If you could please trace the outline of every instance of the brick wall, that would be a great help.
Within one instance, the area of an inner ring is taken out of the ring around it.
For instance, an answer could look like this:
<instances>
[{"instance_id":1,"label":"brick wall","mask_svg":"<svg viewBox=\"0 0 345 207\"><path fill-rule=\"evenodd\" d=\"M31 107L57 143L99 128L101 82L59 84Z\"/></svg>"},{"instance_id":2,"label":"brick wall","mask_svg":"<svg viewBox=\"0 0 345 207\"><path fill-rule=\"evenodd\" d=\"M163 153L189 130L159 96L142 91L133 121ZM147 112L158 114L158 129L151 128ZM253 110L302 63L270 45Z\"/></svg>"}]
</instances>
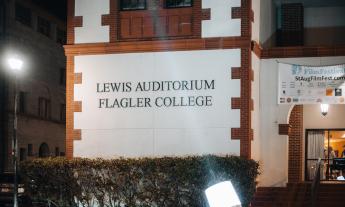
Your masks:
<instances>
[{"instance_id":1,"label":"brick wall","mask_svg":"<svg viewBox=\"0 0 345 207\"><path fill-rule=\"evenodd\" d=\"M301 182L302 180L302 166L303 132L303 105L296 105L293 109L290 115L290 118L289 123L291 127L288 143L289 147L288 162L288 182L291 183Z\"/></svg>"}]
</instances>

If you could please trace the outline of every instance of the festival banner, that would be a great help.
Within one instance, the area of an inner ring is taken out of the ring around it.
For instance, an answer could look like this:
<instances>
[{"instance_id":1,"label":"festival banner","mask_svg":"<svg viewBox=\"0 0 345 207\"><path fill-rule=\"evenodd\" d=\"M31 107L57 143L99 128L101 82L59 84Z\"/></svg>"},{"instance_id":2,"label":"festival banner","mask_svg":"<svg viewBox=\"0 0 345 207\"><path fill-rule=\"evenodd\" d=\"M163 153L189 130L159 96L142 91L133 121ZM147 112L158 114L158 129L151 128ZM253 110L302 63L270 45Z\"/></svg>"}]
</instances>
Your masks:
<instances>
[{"instance_id":1,"label":"festival banner","mask_svg":"<svg viewBox=\"0 0 345 207\"><path fill-rule=\"evenodd\" d=\"M304 66L279 63L279 77L278 104L320 104L322 103L327 104L345 104L345 64L341 65L327 66Z\"/></svg>"}]
</instances>

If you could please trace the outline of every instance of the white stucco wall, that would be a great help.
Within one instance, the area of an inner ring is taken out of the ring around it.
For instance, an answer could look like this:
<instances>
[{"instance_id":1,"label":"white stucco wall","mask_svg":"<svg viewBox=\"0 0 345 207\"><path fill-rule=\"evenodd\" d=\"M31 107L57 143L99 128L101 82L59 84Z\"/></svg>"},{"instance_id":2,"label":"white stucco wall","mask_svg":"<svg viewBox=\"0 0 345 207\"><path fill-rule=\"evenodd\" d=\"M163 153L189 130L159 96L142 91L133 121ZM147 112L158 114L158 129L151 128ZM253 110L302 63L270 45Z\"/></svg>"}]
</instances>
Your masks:
<instances>
[{"instance_id":1,"label":"white stucco wall","mask_svg":"<svg viewBox=\"0 0 345 207\"><path fill-rule=\"evenodd\" d=\"M109 14L110 10L110 5L109 0L75 0L75 16L82 16L83 20L83 24L82 27L75 27L75 44L82 43L109 42L109 26L102 26L102 14Z\"/></svg>"},{"instance_id":2,"label":"white stucco wall","mask_svg":"<svg viewBox=\"0 0 345 207\"><path fill-rule=\"evenodd\" d=\"M255 42L260 42L260 27L261 7L262 1L265 1L263 0L254 0L256 1L252 1L252 9L254 13L254 22L252 24L252 40L257 41Z\"/></svg>"},{"instance_id":3,"label":"white stucco wall","mask_svg":"<svg viewBox=\"0 0 345 207\"><path fill-rule=\"evenodd\" d=\"M155 156L174 156L198 154L230 154L239 155L240 140L231 140L231 128L240 128L240 111L231 109L231 97L240 97L240 80L231 80L231 67L240 67L240 49L230 49L228 50L219 50L145 53L81 56L75 57L75 73L83 73L83 83L75 86L75 101L82 101L82 113L75 113L74 127L82 130L82 141L74 141L74 157L103 157L108 158L121 156L128 157ZM132 82L133 89L136 82L141 81L174 81L177 80L215 80L215 90L193 91L123 92L111 93L97 93L97 83ZM166 107L126 108L100 109L98 99L102 98L141 97L148 97L155 98L160 97L198 96L207 95L213 97L212 106L206 107Z\"/></svg>"},{"instance_id":4,"label":"white stucco wall","mask_svg":"<svg viewBox=\"0 0 345 207\"><path fill-rule=\"evenodd\" d=\"M254 73L254 80L252 83L252 98L254 102L254 111L252 111L252 128L254 131L254 135L252 143L252 147L251 151L252 159L259 161L260 159L260 148L261 144L260 129L260 60L253 52L252 57L252 66Z\"/></svg>"},{"instance_id":5,"label":"white stucco wall","mask_svg":"<svg viewBox=\"0 0 345 207\"><path fill-rule=\"evenodd\" d=\"M320 106L318 105L305 105L304 108L304 118L303 122L304 126L304 129L337 129L335 128L344 129L345 127L345 105L330 105L329 110L327 116L323 116L320 112Z\"/></svg>"},{"instance_id":6,"label":"white stucco wall","mask_svg":"<svg viewBox=\"0 0 345 207\"><path fill-rule=\"evenodd\" d=\"M262 172L259 185L264 186L283 186L287 183L288 161L288 137L286 136L278 135L278 125L288 123L288 119L289 113L292 108L290 105L277 105L278 83L278 61L285 63L305 65L313 65L317 66L324 65L331 65L344 63L345 57L323 57L321 58L299 58L277 59L271 59L261 60L260 69L260 140L261 146L260 161Z\"/></svg>"},{"instance_id":7,"label":"white stucco wall","mask_svg":"<svg viewBox=\"0 0 345 207\"><path fill-rule=\"evenodd\" d=\"M211 10L211 16L210 20L202 20L202 38L211 37L224 37L237 36L241 36L241 19L232 19L231 16L232 7L241 7L241 0L216 0L218 1L212 0L202 0L202 8Z\"/></svg>"},{"instance_id":8,"label":"white stucco wall","mask_svg":"<svg viewBox=\"0 0 345 207\"><path fill-rule=\"evenodd\" d=\"M260 43L263 44L268 40L270 39L272 35L276 32L276 9L274 4L272 0L260 0L261 4L260 9L260 25L259 29L260 29L259 35L260 39Z\"/></svg>"}]
</instances>

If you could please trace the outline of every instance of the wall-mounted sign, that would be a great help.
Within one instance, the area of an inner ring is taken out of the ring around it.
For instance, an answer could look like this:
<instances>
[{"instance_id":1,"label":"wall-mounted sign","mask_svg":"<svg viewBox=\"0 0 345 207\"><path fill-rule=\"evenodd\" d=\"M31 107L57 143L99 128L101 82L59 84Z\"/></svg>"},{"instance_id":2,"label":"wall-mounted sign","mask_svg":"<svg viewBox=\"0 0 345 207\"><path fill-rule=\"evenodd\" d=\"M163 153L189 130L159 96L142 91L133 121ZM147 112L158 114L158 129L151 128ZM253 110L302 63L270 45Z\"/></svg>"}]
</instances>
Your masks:
<instances>
[{"instance_id":1,"label":"wall-mounted sign","mask_svg":"<svg viewBox=\"0 0 345 207\"><path fill-rule=\"evenodd\" d=\"M281 104L318 104L322 103L333 104L345 104L345 65L325 66L315 67L317 66L306 66L294 65L279 63L279 80L278 103Z\"/></svg>"},{"instance_id":2,"label":"wall-mounted sign","mask_svg":"<svg viewBox=\"0 0 345 207\"><path fill-rule=\"evenodd\" d=\"M74 127L81 130L81 140L75 141L74 146L74 157L111 157L120 156L129 157L179 155L204 154L233 154L238 155L240 151L240 141L231 139L231 128L240 128L240 111L231 108L231 97L240 97L240 80L231 79L231 67L241 67L241 54L239 49L222 50L188 51L118 54L80 56L75 57L75 73L82 73L83 83L75 85L74 100L82 102L82 112L74 113Z\"/></svg>"}]
</instances>

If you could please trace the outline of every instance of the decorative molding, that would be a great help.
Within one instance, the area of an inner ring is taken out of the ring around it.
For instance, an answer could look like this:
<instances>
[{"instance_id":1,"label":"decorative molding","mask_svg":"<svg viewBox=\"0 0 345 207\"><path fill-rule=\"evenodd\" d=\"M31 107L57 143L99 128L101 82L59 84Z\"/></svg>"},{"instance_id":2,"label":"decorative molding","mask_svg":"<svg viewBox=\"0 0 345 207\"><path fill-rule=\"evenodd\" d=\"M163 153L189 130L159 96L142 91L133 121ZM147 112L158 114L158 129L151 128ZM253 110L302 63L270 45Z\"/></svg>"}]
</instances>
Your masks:
<instances>
[{"instance_id":1,"label":"decorative molding","mask_svg":"<svg viewBox=\"0 0 345 207\"><path fill-rule=\"evenodd\" d=\"M289 135L291 129L291 125L289 124L279 124L279 135Z\"/></svg>"},{"instance_id":2,"label":"decorative molding","mask_svg":"<svg viewBox=\"0 0 345 207\"><path fill-rule=\"evenodd\" d=\"M241 107L241 98L235 97L236 98L231 98L231 108L234 109L240 109Z\"/></svg>"},{"instance_id":3,"label":"decorative molding","mask_svg":"<svg viewBox=\"0 0 345 207\"><path fill-rule=\"evenodd\" d=\"M302 182L302 171L303 149L303 132L304 134L303 127L303 105L296 105L292 110L290 115L289 124L291 125L291 129L289 134L288 143L288 182L291 183L298 183Z\"/></svg>"},{"instance_id":4,"label":"decorative molding","mask_svg":"<svg viewBox=\"0 0 345 207\"><path fill-rule=\"evenodd\" d=\"M81 130L79 129L74 129L73 132L73 140L78 141L82 140L81 139Z\"/></svg>"},{"instance_id":5,"label":"decorative molding","mask_svg":"<svg viewBox=\"0 0 345 207\"><path fill-rule=\"evenodd\" d=\"M258 42L254 41L252 41L251 45L251 49L258 58L261 59L262 53L263 48L261 46Z\"/></svg>"},{"instance_id":6,"label":"decorative molding","mask_svg":"<svg viewBox=\"0 0 345 207\"><path fill-rule=\"evenodd\" d=\"M82 73L75 73L74 80L74 84L82 84Z\"/></svg>"},{"instance_id":7,"label":"decorative molding","mask_svg":"<svg viewBox=\"0 0 345 207\"><path fill-rule=\"evenodd\" d=\"M250 110L253 111L254 111L254 100L252 98L250 101Z\"/></svg>"},{"instance_id":8,"label":"decorative molding","mask_svg":"<svg viewBox=\"0 0 345 207\"><path fill-rule=\"evenodd\" d=\"M250 80L253 82L255 78L255 73L253 69L251 69L250 74Z\"/></svg>"},{"instance_id":9,"label":"decorative molding","mask_svg":"<svg viewBox=\"0 0 345 207\"><path fill-rule=\"evenodd\" d=\"M76 112L82 112L82 102L80 101L74 101L73 104L73 111Z\"/></svg>"},{"instance_id":10,"label":"decorative molding","mask_svg":"<svg viewBox=\"0 0 345 207\"><path fill-rule=\"evenodd\" d=\"M83 25L83 17L81 16L74 16L73 19L73 26L76 27L82 27Z\"/></svg>"},{"instance_id":11,"label":"decorative molding","mask_svg":"<svg viewBox=\"0 0 345 207\"><path fill-rule=\"evenodd\" d=\"M205 9L202 9L202 18L200 19L205 20L210 20L211 18L211 9L209 8Z\"/></svg>"},{"instance_id":12,"label":"decorative molding","mask_svg":"<svg viewBox=\"0 0 345 207\"><path fill-rule=\"evenodd\" d=\"M292 58L315 57L319 57L340 56L345 56L345 45L333 46L304 46L282 47L264 48L258 43L254 40L252 43L252 50L256 55L258 58L262 59L285 58Z\"/></svg>"},{"instance_id":13,"label":"decorative molding","mask_svg":"<svg viewBox=\"0 0 345 207\"><path fill-rule=\"evenodd\" d=\"M254 23L255 15L254 17L254 12L252 9L250 12L250 19L252 23Z\"/></svg>"},{"instance_id":14,"label":"decorative molding","mask_svg":"<svg viewBox=\"0 0 345 207\"><path fill-rule=\"evenodd\" d=\"M74 56L67 56L66 65L66 74L67 78L66 83L66 157L69 159L73 158L73 152L74 132L74 85L75 81L74 64Z\"/></svg>"},{"instance_id":15,"label":"decorative molding","mask_svg":"<svg viewBox=\"0 0 345 207\"><path fill-rule=\"evenodd\" d=\"M231 70L231 79L240 79L241 73L241 68L239 67L233 67Z\"/></svg>"},{"instance_id":16,"label":"decorative molding","mask_svg":"<svg viewBox=\"0 0 345 207\"><path fill-rule=\"evenodd\" d=\"M231 14L231 18L234 19L240 19L242 15L242 8L240 7L232 7Z\"/></svg>"},{"instance_id":17,"label":"decorative molding","mask_svg":"<svg viewBox=\"0 0 345 207\"><path fill-rule=\"evenodd\" d=\"M67 44L74 44L75 34L75 22L76 22L74 18L75 12L75 0L68 0L67 5L68 9L67 7Z\"/></svg>"},{"instance_id":18,"label":"decorative molding","mask_svg":"<svg viewBox=\"0 0 345 207\"><path fill-rule=\"evenodd\" d=\"M117 5L118 5L116 0L109 0L110 4L109 9L110 7L110 12L111 13L102 15L102 26L109 26L109 41L112 42L116 42L118 39L118 32L117 34L118 28L117 29L118 25L117 26L118 18L117 12L118 10Z\"/></svg>"},{"instance_id":19,"label":"decorative molding","mask_svg":"<svg viewBox=\"0 0 345 207\"><path fill-rule=\"evenodd\" d=\"M241 136L242 130L241 128L231 128L231 139L234 140L241 140Z\"/></svg>"},{"instance_id":20,"label":"decorative molding","mask_svg":"<svg viewBox=\"0 0 345 207\"><path fill-rule=\"evenodd\" d=\"M64 45L66 56L85 55L108 54L124 53L143 52L175 51L197 50L218 49L225 49L246 48L250 47L250 41L248 38L238 37L228 37L224 38L214 38L192 39L170 40L145 41L127 42L105 43L93 43L70 45Z\"/></svg>"},{"instance_id":21,"label":"decorative molding","mask_svg":"<svg viewBox=\"0 0 345 207\"><path fill-rule=\"evenodd\" d=\"M251 111L253 107L252 96L252 82L250 77L252 68L251 51L251 44L250 41L246 48L241 48L241 66L240 81L241 89L240 93L241 103L239 107L240 111L240 129L235 128L233 133L232 129L232 135L240 139L240 157L251 158L251 147L253 136L252 124L251 122L252 118ZM251 40L252 30L252 25L250 21L250 13L252 6L252 0L241 0L241 35L243 38L247 37Z\"/></svg>"}]
</instances>

